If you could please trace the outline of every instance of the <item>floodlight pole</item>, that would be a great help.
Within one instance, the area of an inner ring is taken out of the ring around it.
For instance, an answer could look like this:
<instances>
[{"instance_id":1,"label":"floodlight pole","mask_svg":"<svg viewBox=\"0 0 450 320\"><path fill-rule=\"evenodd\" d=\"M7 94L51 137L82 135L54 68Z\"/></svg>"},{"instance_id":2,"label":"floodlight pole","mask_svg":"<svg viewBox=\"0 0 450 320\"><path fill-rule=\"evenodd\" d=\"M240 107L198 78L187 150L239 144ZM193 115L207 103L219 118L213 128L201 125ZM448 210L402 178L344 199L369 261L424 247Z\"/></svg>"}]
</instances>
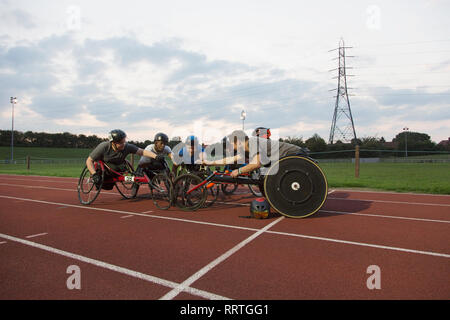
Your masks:
<instances>
[{"instance_id":1,"label":"floodlight pole","mask_svg":"<svg viewBox=\"0 0 450 320\"><path fill-rule=\"evenodd\" d=\"M408 127L404 127L403 130L404 132L405 130L405 154L406 158L408 157L407 148L407 134L409 129Z\"/></svg>"},{"instance_id":2,"label":"floodlight pole","mask_svg":"<svg viewBox=\"0 0 450 320\"><path fill-rule=\"evenodd\" d=\"M240 117L242 121L242 130L244 130L244 122L246 117L246 113L245 110L243 110L241 111L241 115Z\"/></svg>"},{"instance_id":3,"label":"floodlight pole","mask_svg":"<svg viewBox=\"0 0 450 320\"><path fill-rule=\"evenodd\" d=\"M11 97L10 100L12 107L12 122L11 139L11 165L13 162L13 155L14 137L14 105L17 104L17 98L15 97Z\"/></svg>"}]
</instances>

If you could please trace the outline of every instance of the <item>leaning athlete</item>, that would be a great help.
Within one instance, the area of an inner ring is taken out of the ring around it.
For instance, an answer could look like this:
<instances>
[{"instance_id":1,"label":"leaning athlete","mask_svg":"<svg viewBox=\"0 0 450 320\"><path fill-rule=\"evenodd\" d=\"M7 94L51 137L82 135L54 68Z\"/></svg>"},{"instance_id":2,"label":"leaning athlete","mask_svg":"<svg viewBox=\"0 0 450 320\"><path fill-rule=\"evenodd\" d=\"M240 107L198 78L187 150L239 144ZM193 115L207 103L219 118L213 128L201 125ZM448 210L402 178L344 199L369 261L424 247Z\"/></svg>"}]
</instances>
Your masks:
<instances>
[{"instance_id":1,"label":"leaning athlete","mask_svg":"<svg viewBox=\"0 0 450 320\"><path fill-rule=\"evenodd\" d=\"M126 142L126 137L127 137L125 132L119 129L114 129L109 134L109 141L102 142L92 151L86 160L86 165L91 175L93 182L97 185L99 185L101 181L101 175L95 170L94 162L101 160L111 169L118 172L123 172L127 171L126 158L129 154L135 154L159 160L163 159L163 157L158 155L153 152L146 150L144 150L132 144ZM104 185L103 188L108 189L112 189L113 185L109 186ZM107 175L111 174L109 171Z\"/></svg>"},{"instance_id":2,"label":"leaning athlete","mask_svg":"<svg viewBox=\"0 0 450 320\"><path fill-rule=\"evenodd\" d=\"M235 130L228 137L231 145L235 152L235 155L207 163L207 165L220 165L241 163L248 163L245 165L232 171L230 175L235 178L241 174L248 173L270 164L273 148L278 148L278 157L281 158L291 155L307 155L304 149L298 146L284 142L273 141L265 137L248 137L243 130ZM251 161L245 161L249 159Z\"/></svg>"}]
</instances>

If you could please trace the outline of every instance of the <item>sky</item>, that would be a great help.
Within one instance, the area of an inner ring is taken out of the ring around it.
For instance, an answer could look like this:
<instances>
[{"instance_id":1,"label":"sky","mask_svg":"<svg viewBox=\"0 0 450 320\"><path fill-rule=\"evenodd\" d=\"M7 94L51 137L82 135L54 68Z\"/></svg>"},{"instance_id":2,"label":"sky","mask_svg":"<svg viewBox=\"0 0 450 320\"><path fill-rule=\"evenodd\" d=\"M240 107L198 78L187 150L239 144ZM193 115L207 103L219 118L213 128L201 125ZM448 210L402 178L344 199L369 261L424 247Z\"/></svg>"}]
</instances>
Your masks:
<instances>
[{"instance_id":1,"label":"sky","mask_svg":"<svg viewBox=\"0 0 450 320\"><path fill-rule=\"evenodd\" d=\"M14 129L20 131L107 135L110 130L120 128L126 132L130 140L152 140L156 132L165 132L171 137L195 134L205 143L212 143L234 130L244 128L249 134L257 126L270 127L275 136L308 138L317 133L328 142L335 103L337 77L338 52L334 50L343 38L346 48L347 81L351 109L358 138L375 137L390 141L406 127L411 131L426 133L436 142L449 139L450 133L450 0L371 1L359 0L335 1L254 0L126 1L88 1L0 0L0 130L11 130L12 110L10 97L18 97L14 110ZM246 112L245 121L239 119L242 109Z\"/></svg>"}]
</instances>

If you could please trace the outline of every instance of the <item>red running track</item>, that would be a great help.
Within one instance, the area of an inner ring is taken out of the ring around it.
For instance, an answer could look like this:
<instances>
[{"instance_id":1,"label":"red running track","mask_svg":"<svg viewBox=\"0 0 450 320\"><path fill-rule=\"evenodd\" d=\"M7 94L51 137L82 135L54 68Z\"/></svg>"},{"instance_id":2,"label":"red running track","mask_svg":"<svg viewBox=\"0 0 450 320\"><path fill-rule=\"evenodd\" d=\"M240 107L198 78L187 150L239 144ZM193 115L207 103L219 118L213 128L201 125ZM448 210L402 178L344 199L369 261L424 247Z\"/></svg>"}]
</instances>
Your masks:
<instances>
[{"instance_id":1,"label":"red running track","mask_svg":"<svg viewBox=\"0 0 450 320\"><path fill-rule=\"evenodd\" d=\"M280 299L450 299L450 285L448 278L450 267L450 196L343 190L332 190L324 207L317 214L305 219L292 219L281 217L265 220L239 218L248 214L248 205L252 198L245 187L240 187L236 195L219 199L212 207L194 212L183 212L173 208L167 211L156 209L144 190L137 199L123 200L115 190L102 192L92 206L79 205L76 189L77 179L65 178L0 175L0 280L0 299ZM69 266L79 267L81 289L68 290L67 281L72 274L67 272ZM369 266L378 266L380 288L368 289L367 282L372 273L367 271Z\"/></svg>"}]
</instances>

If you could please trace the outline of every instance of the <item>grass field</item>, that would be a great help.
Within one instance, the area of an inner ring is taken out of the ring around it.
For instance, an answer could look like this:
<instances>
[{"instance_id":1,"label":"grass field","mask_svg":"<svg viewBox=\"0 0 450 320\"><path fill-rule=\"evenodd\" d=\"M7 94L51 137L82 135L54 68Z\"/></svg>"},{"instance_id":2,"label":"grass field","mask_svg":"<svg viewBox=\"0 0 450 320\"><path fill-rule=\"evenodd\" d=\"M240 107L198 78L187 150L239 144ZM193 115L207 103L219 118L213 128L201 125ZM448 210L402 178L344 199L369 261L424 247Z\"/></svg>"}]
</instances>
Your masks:
<instances>
[{"instance_id":1,"label":"grass field","mask_svg":"<svg viewBox=\"0 0 450 320\"><path fill-rule=\"evenodd\" d=\"M405 192L412 192L442 194L450 194L450 163L360 163L360 177L355 179L354 164L347 162L343 163L327 162L320 165L327 177L330 188L344 187L349 188L365 188ZM58 161L54 163L39 163L43 160L32 161L30 170L27 170L25 163L19 164L0 164L0 173L32 175L41 175L71 177L78 177L84 165L84 160L91 150L85 149L41 148L15 148L15 159L24 159L28 154L33 159L67 159ZM10 159L10 147L0 147L0 160Z\"/></svg>"}]
</instances>

